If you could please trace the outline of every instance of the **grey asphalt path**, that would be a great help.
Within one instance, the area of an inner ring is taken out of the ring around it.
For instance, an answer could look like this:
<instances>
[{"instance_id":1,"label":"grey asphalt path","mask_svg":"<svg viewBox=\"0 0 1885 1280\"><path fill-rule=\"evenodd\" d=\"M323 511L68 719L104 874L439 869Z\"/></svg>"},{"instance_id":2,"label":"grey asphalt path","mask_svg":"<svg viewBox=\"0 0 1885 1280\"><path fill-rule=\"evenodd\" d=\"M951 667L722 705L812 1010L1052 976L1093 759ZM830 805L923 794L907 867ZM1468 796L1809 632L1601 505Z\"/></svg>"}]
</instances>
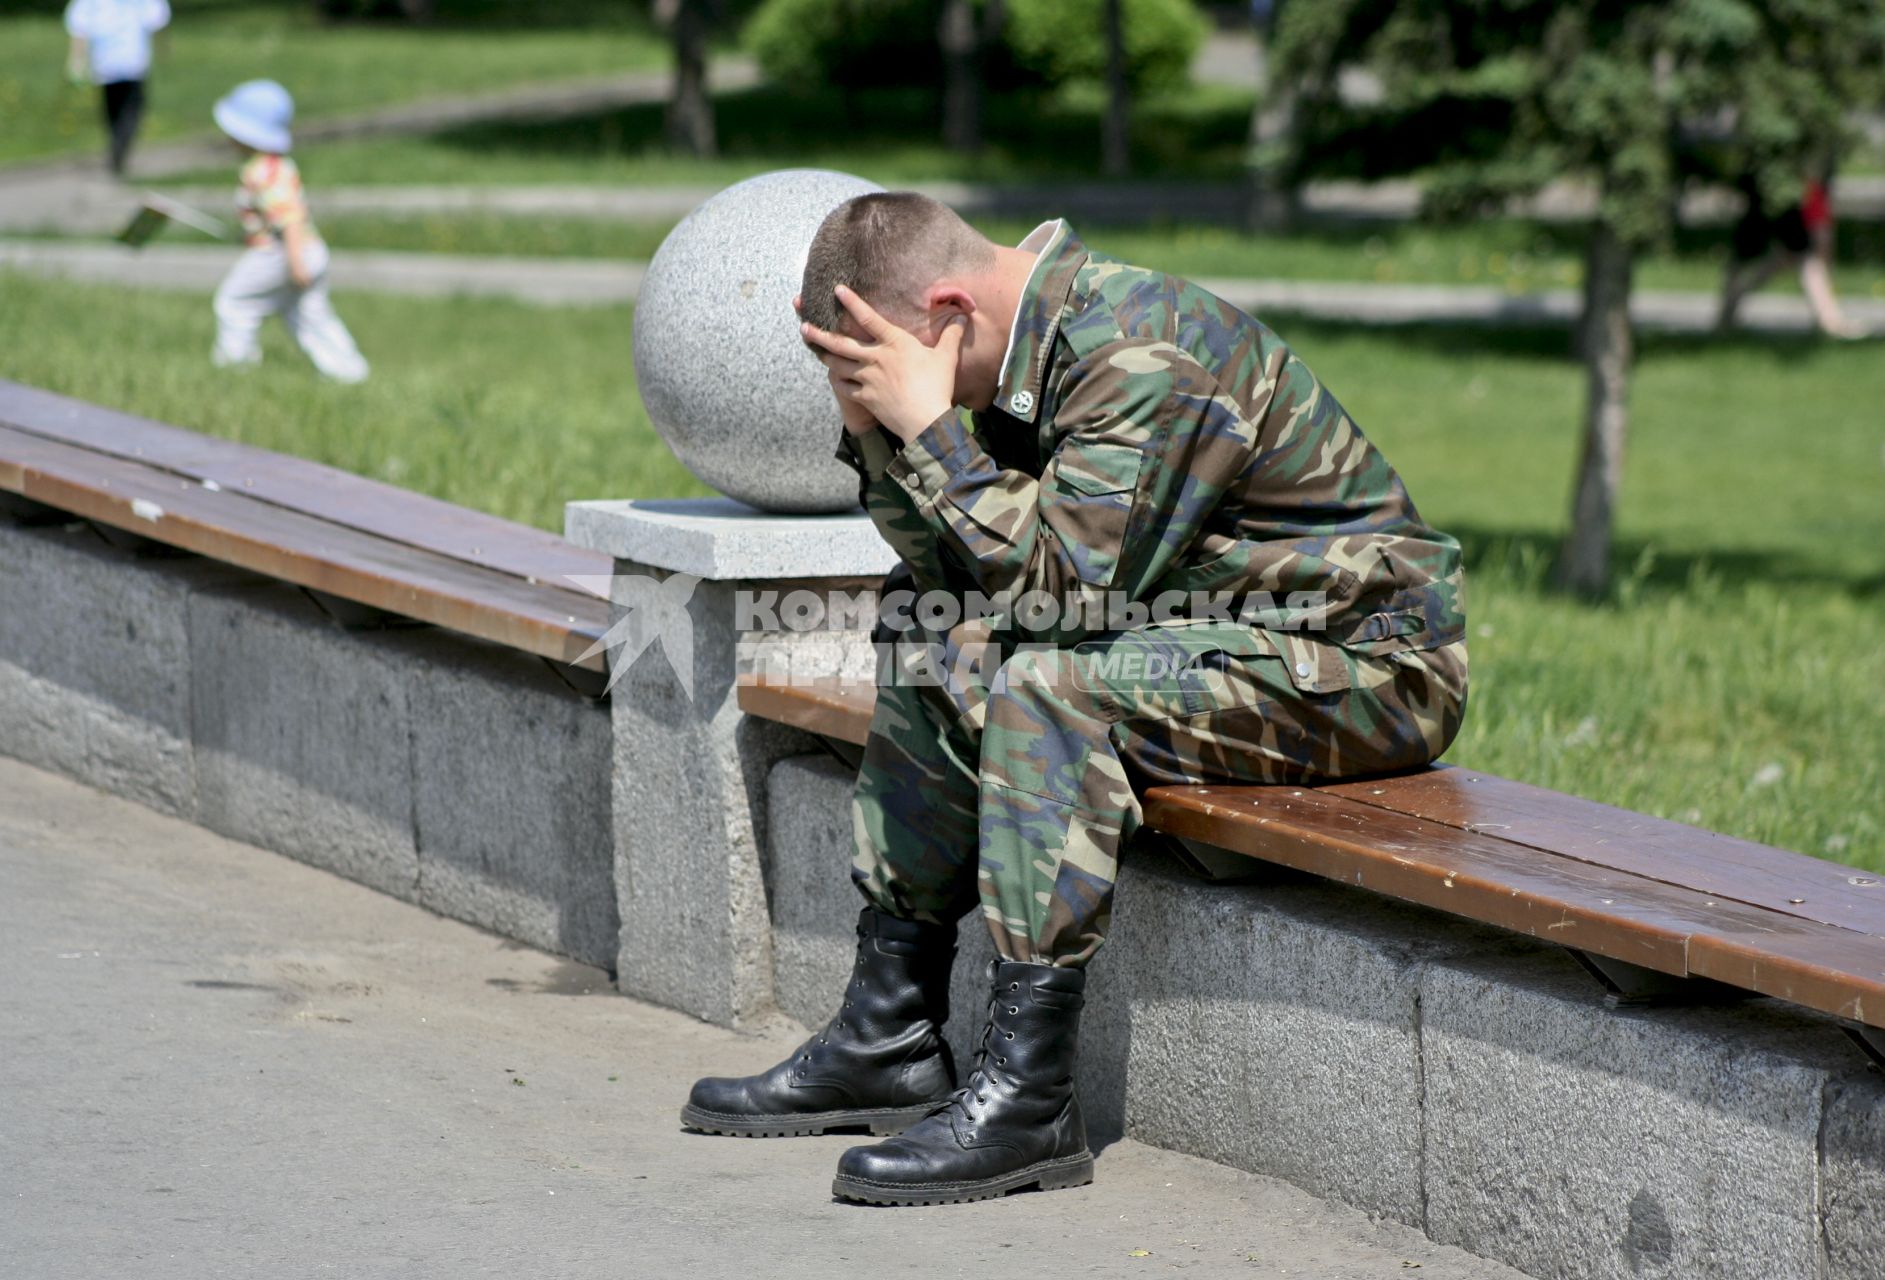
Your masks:
<instances>
[{"instance_id":1,"label":"grey asphalt path","mask_svg":"<svg viewBox=\"0 0 1885 1280\"><path fill-rule=\"evenodd\" d=\"M550 121L665 100L672 76L666 70L650 70L434 98L313 120L295 126L297 145L378 136L425 134L490 121ZM111 178L93 155L0 170L0 231L45 230L92 233L117 230L136 207L141 189ZM167 175L222 166L233 168L232 152L221 137L208 130L199 138L142 145L133 155L132 179L147 184ZM710 70L710 83L716 92L735 91L757 83L759 73L749 58L717 59ZM219 214L230 199L230 187L214 191L213 206Z\"/></svg>"},{"instance_id":2,"label":"grey asphalt path","mask_svg":"<svg viewBox=\"0 0 1885 1280\"><path fill-rule=\"evenodd\" d=\"M1298 316L1357 324L1569 325L1577 316L1582 296L1570 288L1513 295L1497 287L1205 278L1199 283L1252 314ZM621 305L635 300L645 271L644 263L566 258L519 258L341 250L334 253L331 275L336 289L432 296L472 295L511 298L542 305L577 306ZM0 239L0 268L56 277L209 293L239 251L225 246L160 245L134 251L116 244ZM1716 297L1698 292L1638 290L1631 305L1636 322L1644 331L1701 334L1714 326ZM1743 328L1756 333L1805 333L1813 327L1804 299L1794 296L1762 294L1748 300L1743 309ZM1847 315L1876 334L1885 334L1885 300L1845 299Z\"/></svg>"},{"instance_id":3,"label":"grey asphalt path","mask_svg":"<svg viewBox=\"0 0 1885 1280\"><path fill-rule=\"evenodd\" d=\"M573 258L526 258L341 250L333 252L329 274L337 290L388 293L433 297L462 296L504 297L540 305L603 306L633 302L645 273L644 263ZM211 293L242 250L224 245L158 245L136 250L114 243L69 243L27 240L0 240L0 268L59 278L123 284L130 287Z\"/></svg>"},{"instance_id":4,"label":"grey asphalt path","mask_svg":"<svg viewBox=\"0 0 1885 1280\"><path fill-rule=\"evenodd\" d=\"M852 1137L754 1141L685 1134L674 1118L690 1081L703 1071L760 1069L796 1042L789 1024L743 1037L616 996L603 973L527 949L306 867L0 758L0 1273L23 1280L315 1276L424 1278L477 1276L776 1277L1191 1275L1376 1280L1417 1272L1430 1280L1522 1280L1517 1273L1266 1179L1125 1141L1105 1149L1092 1187L933 1210L870 1209L832 1201L832 1165Z\"/></svg>"},{"instance_id":5,"label":"grey asphalt path","mask_svg":"<svg viewBox=\"0 0 1885 1280\"><path fill-rule=\"evenodd\" d=\"M664 69L650 69L447 95L300 121L293 128L298 146L376 136L428 134L479 123L552 121L614 109L666 101L673 74ZM224 163L230 156L228 143L211 128L196 138L140 145L133 154L132 178L143 180ZM0 170L0 194L11 184L52 176L97 173L102 161L89 155ZM751 87L760 79L755 62L743 56L715 58L708 75L714 92L729 92Z\"/></svg>"}]
</instances>

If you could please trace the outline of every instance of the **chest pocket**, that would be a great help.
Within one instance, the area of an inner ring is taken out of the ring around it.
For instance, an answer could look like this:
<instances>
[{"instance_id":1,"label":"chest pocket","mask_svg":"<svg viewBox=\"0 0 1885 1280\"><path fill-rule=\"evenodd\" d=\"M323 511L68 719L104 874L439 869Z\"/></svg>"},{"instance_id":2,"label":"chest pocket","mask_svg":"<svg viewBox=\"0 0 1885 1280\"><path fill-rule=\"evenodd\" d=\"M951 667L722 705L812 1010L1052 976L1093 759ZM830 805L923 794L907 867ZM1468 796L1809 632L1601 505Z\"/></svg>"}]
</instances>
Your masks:
<instances>
[{"instance_id":1,"label":"chest pocket","mask_svg":"<svg viewBox=\"0 0 1885 1280\"><path fill-rule=\"evenodd\" d=\"M1138 446L1121 443L1097 442L1063 448L1055 454L1044 476L1043 519L1054 529L1072 561L1079 581L1100 585L1110 585L1125 541L1145 452Z\"/></svg>"}]
</instances>

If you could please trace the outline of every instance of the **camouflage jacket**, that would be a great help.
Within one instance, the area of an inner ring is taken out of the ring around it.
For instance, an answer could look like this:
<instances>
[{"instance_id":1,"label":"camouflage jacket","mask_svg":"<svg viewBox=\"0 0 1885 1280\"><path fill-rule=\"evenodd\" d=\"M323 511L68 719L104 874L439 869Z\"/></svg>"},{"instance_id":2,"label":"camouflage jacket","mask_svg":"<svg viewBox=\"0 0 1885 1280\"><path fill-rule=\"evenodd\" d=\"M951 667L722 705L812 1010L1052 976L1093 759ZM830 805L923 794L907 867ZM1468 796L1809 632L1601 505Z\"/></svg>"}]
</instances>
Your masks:
<instances>
[{"instance_id":1,"label":"camouflage jacket","mask_svg":"<svg viewBox=\"0 0 1885 1280\"><path fill-rule=\"evenodd\" d=\"M1149 601L1167 592L1228 594L1265 600L1258 627L1297 634L1320 628L1322 639L1366 654L1439 647L1464 637L1462 574L1458 544L1422 522L1397 474L1300 359L1270 329L1194 284L1089 252L1063 221L1040 228L1022 247L1045 240L1021 302L993 408L975 416L972 433L953 412L904 446L883 430L842 438L838 454L860 472L864 506L923 586L1011 593L1042 591L1061 601L1103 595ZM1072 614L1090 623L1060 628L1062 641L1102 629L1091 612Z\"/></svg>"}]
</instances>

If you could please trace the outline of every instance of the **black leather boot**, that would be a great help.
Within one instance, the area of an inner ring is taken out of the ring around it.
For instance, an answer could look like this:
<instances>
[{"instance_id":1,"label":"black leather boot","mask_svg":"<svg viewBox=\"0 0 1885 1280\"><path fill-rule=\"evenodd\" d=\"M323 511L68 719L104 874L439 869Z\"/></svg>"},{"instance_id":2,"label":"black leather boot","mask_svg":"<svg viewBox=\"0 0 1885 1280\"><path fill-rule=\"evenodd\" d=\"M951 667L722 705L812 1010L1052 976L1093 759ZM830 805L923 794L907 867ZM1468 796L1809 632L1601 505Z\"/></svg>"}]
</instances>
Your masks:
<instances>
[{"instance_id":1,"label":"black leather boot","mask_svg":"<svg viewBox=\"0 0 1885 1280\"><path fill-rule=\"evenodd\" d=\"M1032 1185L1047 1190L1090 1183L1094 1166L1073 1081L1079 1015L1084 1003L1084 970L1002 961L994 965L990 1018L970 1079L951 1099L900 1135L871 1146L852 1148L841 1158L833 1190L837 1197L876 1204L927 1205L983 1200Z\"/></svg>"},{"instance_id":2,"label":"black leather boot","mask_svg":"<svg viewBox=\"0 0 1885 1280\"><path fill-rule=\"evenodd\" d=\"M894 1134L921 1118L956 1088L954 1061L940 1031L947 1019L949 979L955 952L956 928L901 920L866 907L859 916L857 957L842 1007L827 1025L782 1062L761 1075L735 1079L710 1077L697 1081L681 1114L683 1124L712 1133L753 1137L814 1135L836 1127L867 1126L873 1134Z\"/></svg>"}]
</instances>

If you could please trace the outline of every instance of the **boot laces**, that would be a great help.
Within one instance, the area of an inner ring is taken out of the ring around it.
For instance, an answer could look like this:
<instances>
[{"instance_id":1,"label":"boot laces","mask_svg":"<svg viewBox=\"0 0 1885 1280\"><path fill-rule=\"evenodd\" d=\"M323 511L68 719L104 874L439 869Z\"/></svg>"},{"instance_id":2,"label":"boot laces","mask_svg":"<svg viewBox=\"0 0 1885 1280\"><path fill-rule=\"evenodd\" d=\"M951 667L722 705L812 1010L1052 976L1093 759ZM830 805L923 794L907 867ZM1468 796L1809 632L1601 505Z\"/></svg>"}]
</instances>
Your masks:
<instances>
[{"instance_id":1,"label":"boot laces","mask_svg":"<svg viewBox=\"0 0 1885 1280\"><path fill-rule=\"evenodd\" d=\"M794 1072L794 1076L802 1076L803 1064L811 1062L811 1052L815 1046L828 1045L830 1035L835 1031L844 1029L843 1010L851 1008L858 989L863 967L866 938L861 932L858 936L857 952L854 960L853 975L846 988L841 1010L820 1030L814 1033L794 1051L794 1056L801 1066Z\"/></svg>"},{"instance_id":2,"label":"boot laces","mask_svg":"<svg viewBox=\"0 0 1885 1280\"><path fill-rule=\"evenodd\" d=\"M972 1068L967 1080L931 1114L955 1110L972 1124L980 1123L982 1115L974 1106L986 1106L987 1100L984 1090L1012 1083L1003 1079L996 1067L1006 1066L1006 1056L998 1052L994 1043L997 1035L995 1016L1004 999L1004 993L997 987L991 991L983 1032L975 1052ZM1009 993L1018 992L1020 984L1011 982L1008 986ZM1008 1041L1013 1039L1013 1031L1004 1031L999 1034ZM1018 1013L1018 1004L1010 1004L1007 1009L1011 1014ZM996 1066L989 1065L991 1058Z\"/></svg>"}]
</instances>

